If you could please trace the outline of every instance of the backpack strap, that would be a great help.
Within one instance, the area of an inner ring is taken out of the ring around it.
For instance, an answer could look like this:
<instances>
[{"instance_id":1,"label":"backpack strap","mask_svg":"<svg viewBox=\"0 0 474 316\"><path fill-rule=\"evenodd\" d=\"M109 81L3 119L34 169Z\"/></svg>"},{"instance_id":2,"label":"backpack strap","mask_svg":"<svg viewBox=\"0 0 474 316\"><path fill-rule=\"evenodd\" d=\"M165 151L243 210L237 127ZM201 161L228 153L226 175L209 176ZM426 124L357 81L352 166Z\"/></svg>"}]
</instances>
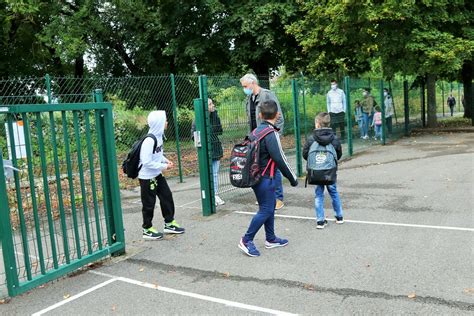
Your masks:
<instances>
[{"instance_id":1,"label":"backpack strap","mask_svg":"<svg viewBox=\"0 0 474 316\"><path fill-rule=\"evenodd\" d=\"M252 131L252 135L255 139L255 140L259 142L259 141L272 132L277 131L272 127L269 126L265 128L264 129L257 133L257 129L255 129Z\"/></svg>"},{"instance_id":2,"label":"backpack strap","mask_svg":"<svg viewBox=\"0 0 474 316\"><path fill-rule=\"evenodd\" d=\"M261 175L263 176L265 174L269 167L270 167L270 177L273 178L274 174L274 166L275 162L270 158L266 166Z\"/></svg>"},{"instance_id":3,"label":"backpack strap","mask_svg":"<svg viewBox=\"0 0 474 316\"><path fill-rule=\"evenodd\" d=\"M152 138L154 140L153 153L156 151L157 145L157 139L155 135L151 133L147 134L144 138L143 137L142 144L144 140L148 137Z\"/></svg>"}]
</instances>

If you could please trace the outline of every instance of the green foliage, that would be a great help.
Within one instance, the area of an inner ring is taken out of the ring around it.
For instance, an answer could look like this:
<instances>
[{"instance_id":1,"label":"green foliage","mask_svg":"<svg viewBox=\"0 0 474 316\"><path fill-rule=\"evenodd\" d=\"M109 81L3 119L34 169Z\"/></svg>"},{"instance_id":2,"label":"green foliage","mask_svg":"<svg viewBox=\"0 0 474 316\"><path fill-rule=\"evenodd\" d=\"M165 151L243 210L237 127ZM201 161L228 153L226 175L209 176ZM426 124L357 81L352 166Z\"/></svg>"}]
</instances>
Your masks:
<instances>
[{"instance_id":1,"label":"green foliage","mask_svg":"<svg viewBox=\"0 0 474 316\"><path fill-rule=\"evenodd\" d=\"M391 77L398 72L417 75L434 74L446 76L460 71L465 60L472 60L474 49L473 29L471 23L473 19L473 4L469 1L415 1L411 0L393 1L385 1L380 3L356 1L342 1L332 0L323 5L313 1L300 1L301 12L305 17L286 28L290 33L294 34L308 57L307 69L314 73L335 73L339 71L350 74L359 73L370 70L372 60L379 58L385 76Z\"/></svg>"}]
</instances>

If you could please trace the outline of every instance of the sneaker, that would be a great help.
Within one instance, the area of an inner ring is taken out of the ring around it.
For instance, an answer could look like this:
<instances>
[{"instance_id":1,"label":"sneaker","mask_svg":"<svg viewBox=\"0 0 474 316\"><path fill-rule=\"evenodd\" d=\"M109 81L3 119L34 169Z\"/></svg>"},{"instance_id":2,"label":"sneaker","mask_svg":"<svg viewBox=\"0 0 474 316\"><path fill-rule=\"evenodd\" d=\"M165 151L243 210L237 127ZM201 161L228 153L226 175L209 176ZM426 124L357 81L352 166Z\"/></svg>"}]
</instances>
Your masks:
<instances>
[{"instance_id":1,"label":"sneaker","mask_svg":"<svg viewBox=\"0 0 474 316\"><path fill-rule=\"evenodd\" d=\"M344 217L340 216L341 217L335 216L336 220L335 223L338 224L343 224L344 222L343 218Z\"/></svg>"},{"instance_id":2,"label":"sneaker","mask_svg":"<svg viewBox=\"0 0 474 316\"><path fill-rule=\"evenodd\" d=\"M143 233L142 235L143 239L151 240L155 240L163 238L163 234L159 232L153 227L147 229L143 229Z\"/></svg>"},{"instance_id":3,"label":"sneaker","mask_svg":"<svg viewBox=\"0 0 474 316\"><path fill-rule=\"evenodd\" d=\"M225 203L225 201L221 199L218 195L215 195L215 202L216 206L224 205Z\"/></svg>"},{"instance_id":4,"label":"sneaker","mask_svg":"<svg viewBox=\"0 0 474 316\"><path fill-rule=\"evenodd\" d=\"M283 239L276 237L275 238L275 239L271 241L266 240L265 243L265 248L269 249L279 247L283 247L287 245L288 244L288 240L287 239Z\"/></svg>"},{"instance_id":5,"label":"sneaker","mask_svg":"<svg viewBox=\"0 0 474 316\"><path fill-rule=\"evenodd\" d=\"M275 210L279 210L284 207L284 202L281 200L277 199L276 201Z\"/></svg>"},{"instance_id":6,"label":"sneaker","mask_svg":"<svg viewBox=\"0 0 474 316\"><path fill-rule=\"evenodd\" d=\"M242 237L239 244L239 248L246 254L251 257L255 257L260 256L260 253L255 246L253 242L254 241L249 241L246 243L245 244Z\"/></svg>"},{"instance_id":7,"label":"sneaker","mask_svg":"<svg viewBox=\"0 0 474 316\"><path fill-rule=\"evenodd\" d=\"M368 135L366 135L362 138L366 140L369 138Z\"/></svg>"},{"instance_id":8,"label":"sneaker","mask_svg":"<svg viewBox=\"0 0 474 316\"><path fill-rule=\"evenodd\" d=\"M177 234L181 234L185 232L185 229L181 227L177 223L174 219L171 223L165 223L164 228L164 233Z\"/></svg>"},{"instance_id":9,"label":"sneaker","mask_svg":"<svg viewBox=\"0 0 474 316\"><path fill-rule=\"evenodd\" d=\"M320 229L324 229L327 225L328 224L327 220L323 220L325 221L318 221L317 223L317 227L315 228Z\"/></svg>"}]
</instances>

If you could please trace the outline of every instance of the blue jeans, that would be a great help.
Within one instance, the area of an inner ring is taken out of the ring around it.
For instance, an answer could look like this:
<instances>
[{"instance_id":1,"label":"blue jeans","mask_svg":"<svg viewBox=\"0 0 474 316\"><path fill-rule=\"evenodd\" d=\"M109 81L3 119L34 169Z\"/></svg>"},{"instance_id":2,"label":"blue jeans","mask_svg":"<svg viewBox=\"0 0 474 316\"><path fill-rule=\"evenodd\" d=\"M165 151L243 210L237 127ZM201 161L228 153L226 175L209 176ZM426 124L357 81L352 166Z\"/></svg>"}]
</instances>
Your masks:
<instances>
[{"instance_id":1,"label":"blue jeans","mask_svg":"<svg viewBox=\"0 0 474 316\"><path fill-rule=\"evenodd\" d=\"M332 185L317 185L315 189L315 208L317 221L325 221L324 204L324 188L326 187L332 200L332 204L336 217L342 217L343 215L342 207L338 192L337 193L337 188L336 183Z\"/></svg>"},{"instance_id":2,"label":"blue jeans","mask_svg":"<svg viewBox=\"0 0 474 316\"><path fill-rule=\"evenodd\" d=\"M283 201L283 188L282 179L282 175L279 169L277 169L276 168L274 177L275 185L275 195L276 199Z\"/></svg>"},{"instance_id":3,"label":"blue jeans","mask_svg":"<svg viewBox=\"0 0 474 316\"><path fill-rule=\"evenodd\" d=\"M264 176L259 183L252 188L259 204L259 209L255 216L254 216L244 237L244 243L253 239L263 224L265 228L266 241L275 239L274 226L274 216L276 200L275 195L275 181Z\"/></svg>"},{"instance_id":4,"label":"blue jeans","mask_svg":"<svg viewBox=\"0 0 474 316\"><path fill-rule=\"evenodd\" d=\"M361 136L368 136L369 117L369 114L364 112L363 114L362 112L363 123L364 121L363 128L363 135Z\"/></svg>"},{"instance_id":5,"label":"blue jeans","mask_svg":"<svg viewBox=\"0 0 474 316\"><path fill-rule=\"evenodd\" d=\"M375 137L377 138L381 138L382 136L382 125L375 125Z\"/></svg>"},{"instance_id":6,"label":"blue jeans","mask_svg":"<svg viewBox=\"0 0 474 316\"><path fill-rule=\"evenodd\" d=\"M365 132L364 126L365 122L364 124L364 120L361 116L361 118L357 120L359 131L361 137L365 135L364 132L365 134L364 130Z\"/></svg>"},{"instance_id":7,"label":"blue jeans","mask_svg":"<svg viewBox=\"0 0 474 316\"><path fill-rule=\"evenodd\" d=\"M214 186L214 192L216 196L218 193L218 179L220 163L220 160L213 160L212 163L213 180Z\"/></svg>"}]
</instances>

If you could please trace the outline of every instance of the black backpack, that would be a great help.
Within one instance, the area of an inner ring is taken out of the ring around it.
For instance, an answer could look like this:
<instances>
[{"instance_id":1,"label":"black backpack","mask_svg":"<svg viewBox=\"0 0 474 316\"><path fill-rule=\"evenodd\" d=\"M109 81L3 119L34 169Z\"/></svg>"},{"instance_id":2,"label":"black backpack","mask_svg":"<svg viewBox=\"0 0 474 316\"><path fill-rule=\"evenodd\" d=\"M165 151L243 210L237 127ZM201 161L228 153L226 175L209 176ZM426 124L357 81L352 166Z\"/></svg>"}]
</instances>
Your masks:
<instances>
[{"instance_id":1,"label":"black backpack","mask_svg":"<svg viewBox=\"0 0 474 316\"><path fill-rule=\"evenodd\" d=\"M257 133L256 130L246 136L243 142L235 145L234 146L231 153L230 164L230 181L233 186L241 188L247 188L258 184L262 176L270 166L270 177L271 175L273 178L275 163L271 158L262 173L259 166L260 141L267 135L275 131L275 129L271 127L266 127L266 128Z\"/></svg>"},{"instance_id":2,"label":"black backpack","mask_svg":"<svg viewBox=\"0 0 474 316\"><path fill-rule=\"evenodd\" d=\"M141 147L143 142L147 137L151 137L154 141L153 153L155 152L157 145L157 140L155 135L151 134L147 134L142 138L134 143L126 158L122 164L122 169L125 174L130 178L134 179L138 177L139 172L142 166L139 166L140 156Z\"/></svg>"}]
</instances>

